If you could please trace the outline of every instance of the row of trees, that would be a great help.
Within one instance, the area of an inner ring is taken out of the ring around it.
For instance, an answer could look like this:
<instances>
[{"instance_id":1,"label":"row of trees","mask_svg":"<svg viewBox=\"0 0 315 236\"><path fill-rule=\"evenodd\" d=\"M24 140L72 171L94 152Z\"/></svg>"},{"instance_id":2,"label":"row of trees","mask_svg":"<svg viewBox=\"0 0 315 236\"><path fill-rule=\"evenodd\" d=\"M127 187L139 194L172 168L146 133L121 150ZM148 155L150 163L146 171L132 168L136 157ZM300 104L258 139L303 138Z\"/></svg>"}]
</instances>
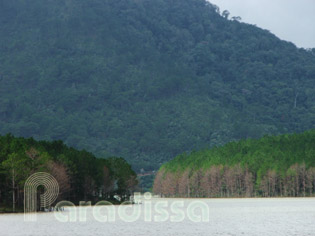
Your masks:
<instances>
[{"instance_id":1,"label":"row of trees","mask_svg":"<svg viewBox=\"0 0 315 236\"><path fill-rule=\"evenodd\" d=\"M259 140L246 140L236 143L231 143L219 148L193 153L189 155L182 155L162 166L155 179L153 191L158 194L170 197L176 196L187 197L248 197L261 196L265 197L286 196L294 197L301 196L313 196L315 192L315 131L311 131L296 135L287 135L275 137L265 137Z\"/></svg>"},{"instance_id":2,"label":"row of trees","mask_svg":"<svg viewBox=\"0 0 315 236\"><path fill-rule=\"evenodd\" d=\"M57 200L68 200L77 204L79 201L88 200L93 202L101 199L114 200L113 196L117 194L124 199L133 193L137 185L137 178L135 173L124 159L114 157L106 159L97 158L89 152L76 150L65 145L60 141L49 142L43 141L35 141L34 139L16 138L10 135L0 136L0 206L8 208L11 205L13 211L23 206L23 199L24 184L28 177L34 173L39 172L48 172L54 176L59 185L60 193Z\"/></svg>"},{"instance_id":3,"label":"row of trees","mask_svg":"<svg viewBox=\"0 0 315 236\"><path fill-rule=\"evenodd\" d=\"M223 166L212 166L210 169L194 171L187 170L182 173L165 173L161 170L156 177L153 191L158 194L168 197L180 196L181 197L253 197L257 196L270 197L281 196L285 197L312 196L315 192L315 167L306 169L305 163L301 164L296 164L292 166L284 173L280 174L273 170L269 170L259 181L255 175L246 168L242 168L239 164L233 167Z\"/></svg>"}]
</instances>

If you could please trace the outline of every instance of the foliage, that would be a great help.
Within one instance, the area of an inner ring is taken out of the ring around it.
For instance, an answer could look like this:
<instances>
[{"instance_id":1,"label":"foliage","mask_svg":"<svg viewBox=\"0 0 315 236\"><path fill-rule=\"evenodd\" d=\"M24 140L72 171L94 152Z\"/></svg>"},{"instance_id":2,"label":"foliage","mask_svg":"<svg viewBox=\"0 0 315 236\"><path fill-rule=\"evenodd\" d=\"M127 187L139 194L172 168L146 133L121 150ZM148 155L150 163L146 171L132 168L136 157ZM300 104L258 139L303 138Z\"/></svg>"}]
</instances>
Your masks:
<instances>
[{"instance_id":1,"label":"foliage","mask_svg":"<svg viewBox=\"0 0 315 236\"><path fill-rule=\"evenodd\" d=\"M151 192L152 192L152 188L155 176L154 174L150 174L152 175L148 175L140 176L139 179L139 186L142 193Z\"/></svg>"},{"instance_id":2,"label":"foliage","mask_svg":"<svg viewBox=\"0 0 315 236\"><path fill-rule=\"evenodd\" d=\"M299 49L291 43L282 41L269 32L251 25L228 19L228 11L221 16L217 7L204 0L64 0L44 1L0 0L0 134L12 133L17 136L33 137L37 140L63 140L67 145L88 150L99 156L125 156L138 171L142 167L147 170L155 169L172 157L186 151L224 144L230 141L251 137L256 138L268 134L301 132L315 127L315 63L314 50ZM77 164L87 173L91 170L81 162ZM79 158L93 158L89 154L81 152Z\"/></svg>"},{"instance_id":3,"label":"foliage","mask_svg":"<svg viewBox=\"0 0 315 236\"><path fill-rule=\"evenodd\" d=\"M11 135L0 136L0 181L1 203L12 203L12 198L18 207L23 205L23 194L24 184L27 178L33 173L43 171L51 173L56 179L59 185L60 193L59 200L69 200L75 203L85 200L95 201L101 199L106 199L111 200L115 194L129 196L135 188L137 184L136 175L129 164L124 159L113 157L106 159L97 158L92 154L84 150L80 151L67 146L61 141L55 141L51 142L43 141L35 141L34 139L16 138Z\"/></svg>"},{"instance_id":4,"label":"foliage","mask_svg":"<svg viewBox=\"0 0 315 236\"><path fill-rule=\"evenodd\" d=\"M312 195L315 191L315 129L301 134L274 136L265 136L259 139L248 139L229 143L220 148L216 147L188 154L183 154L178 156L171 161L163 165L159 171L155 180L154 187L155 192L170 196L211 196L215 197L222 196L301 196Z\"/></svg>"}]
</instances>

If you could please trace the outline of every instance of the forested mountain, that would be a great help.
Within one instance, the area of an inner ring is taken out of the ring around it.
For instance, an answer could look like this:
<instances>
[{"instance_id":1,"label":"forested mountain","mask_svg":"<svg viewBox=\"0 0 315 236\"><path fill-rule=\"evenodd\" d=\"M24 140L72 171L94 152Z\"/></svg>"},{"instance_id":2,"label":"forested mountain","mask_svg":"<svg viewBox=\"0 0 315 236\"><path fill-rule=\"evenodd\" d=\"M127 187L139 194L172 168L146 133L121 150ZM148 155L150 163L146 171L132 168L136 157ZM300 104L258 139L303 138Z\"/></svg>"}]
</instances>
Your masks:
<instances>
[{"instance_id":1,"label":"forested mountain","mask_svg":"<svg viewBox=\"0 0 315 236\"><path fill-rule=\"evenodd\" d=\"M154 192L166 196L197 197L245 197L262 196L266 197L285 196L313 196L315 192L315 129L301 134L274 136L265 136L259 140L251 139L228 143L222 147L215 147L211 149L179 155L174 159L161 167L155 179L154 188Z\"/></svg>"},{"instance_id":2,"label":"forested mountain","mask_svg":"<svg viewBox=\"0 0 315 236\"><path fill-rule=\"evenodd\" d=\"M49 140L61 140L73 147L83 148L100 156L124 156L135 168L156 169L162 163L183 152L227 143L228 141L251 137L256 138L266 134L298 132L315 127L315 50L300 49L291 43L282 41L269 32L221 14L218 8L205 0L12 0L0 0L0 133Z\"/></svg>"},{"instance_id":3,"label":"forested mountain","mask_svg":"<svg viewBox=\"0 0 315 236\"><path fill-rule=\"evenodd\" d=\"M23 208L24 192L24 184L28 177L37 172L47 172L54 176L59 185L59 192L58 201L65 200L71 201L75 204L79 204L79 201L97 201L101 199L114 200L114 194L125 195L133 194L137 186L137 178L136 174L128 163L124 159L112 157L107 159L96 158L93 154L85 151L81 151L68 147L60 141L46 142L48 141L35 141L34 139L16 138L10 135L0 136L0 212L7 210L12 211L11 205L15 205L19 209Z\"/></svg>"}]
</instances>

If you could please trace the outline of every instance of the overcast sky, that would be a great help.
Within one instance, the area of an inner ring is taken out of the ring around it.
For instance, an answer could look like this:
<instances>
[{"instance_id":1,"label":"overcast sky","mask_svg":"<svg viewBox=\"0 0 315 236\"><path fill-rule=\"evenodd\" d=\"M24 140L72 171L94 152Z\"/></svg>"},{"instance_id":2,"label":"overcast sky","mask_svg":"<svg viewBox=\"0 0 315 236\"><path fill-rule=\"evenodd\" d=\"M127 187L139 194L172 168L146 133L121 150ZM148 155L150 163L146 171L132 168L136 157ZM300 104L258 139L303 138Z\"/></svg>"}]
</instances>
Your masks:
<instances>
[{"instance_id":1,"label":"overcast sky","mask_svg":"<svg viewBox=\"0 0 315 236\"><path fill-rule=\"evenodd\" d=\"M223 10L228 10L231 14L231 16L240 16L243 22L254 24L261 28L267 29L283 40L290 41L299 47L310 48L315 48L315 0L208 0L219 7L222 13Z\"/></svg>"}]
</instances>

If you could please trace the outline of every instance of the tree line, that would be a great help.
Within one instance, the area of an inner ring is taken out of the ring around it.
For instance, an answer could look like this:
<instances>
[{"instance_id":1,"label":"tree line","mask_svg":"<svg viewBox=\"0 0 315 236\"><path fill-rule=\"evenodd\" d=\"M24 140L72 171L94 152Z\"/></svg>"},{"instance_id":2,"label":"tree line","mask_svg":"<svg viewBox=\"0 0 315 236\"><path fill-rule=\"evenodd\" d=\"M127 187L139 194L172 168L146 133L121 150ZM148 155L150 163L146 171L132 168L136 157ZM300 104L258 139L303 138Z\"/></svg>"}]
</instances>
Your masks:
<instances>
[{"instance_id":1,"label":"tree line","mask_svg":"<svg viewBox=\"0 0 315 236\"><path fill-rule=\"evenodd\" d=\"M230 143L222 147L181 155L161 167L155 179L153 190L156 194L171 197L177 196L184 197L279 197L298 197L313 196L315 192L315 130L300 134L276 136L266 136L258 140L251 139Z\"/></svg>"},{"instance_id":2,"label":"tree line","mask_svg":"<svg viewBox=\"0 0 315 236\"><path fill-rule=\"evenodd\" d=\"M113 157L105 159L97 158L92 154L84 150L80 151L67 146L61 141L37 141L32 138L18 138L9 134L4 136L0 136L0 211L13 211L23 209L24 189L24 184L28 177L37 172L47 172L54 176L58 183L60 192L57 200L67 200L77 204L81 201L91 201L93 202L104 199L111 201L115 201L114 195L119 195L123 201L131 195L137 186L137 178L136 174L131 167L123 158ZM38 191L44 191L44 189L39 188Z\"/></svg>"}]
</instances>

